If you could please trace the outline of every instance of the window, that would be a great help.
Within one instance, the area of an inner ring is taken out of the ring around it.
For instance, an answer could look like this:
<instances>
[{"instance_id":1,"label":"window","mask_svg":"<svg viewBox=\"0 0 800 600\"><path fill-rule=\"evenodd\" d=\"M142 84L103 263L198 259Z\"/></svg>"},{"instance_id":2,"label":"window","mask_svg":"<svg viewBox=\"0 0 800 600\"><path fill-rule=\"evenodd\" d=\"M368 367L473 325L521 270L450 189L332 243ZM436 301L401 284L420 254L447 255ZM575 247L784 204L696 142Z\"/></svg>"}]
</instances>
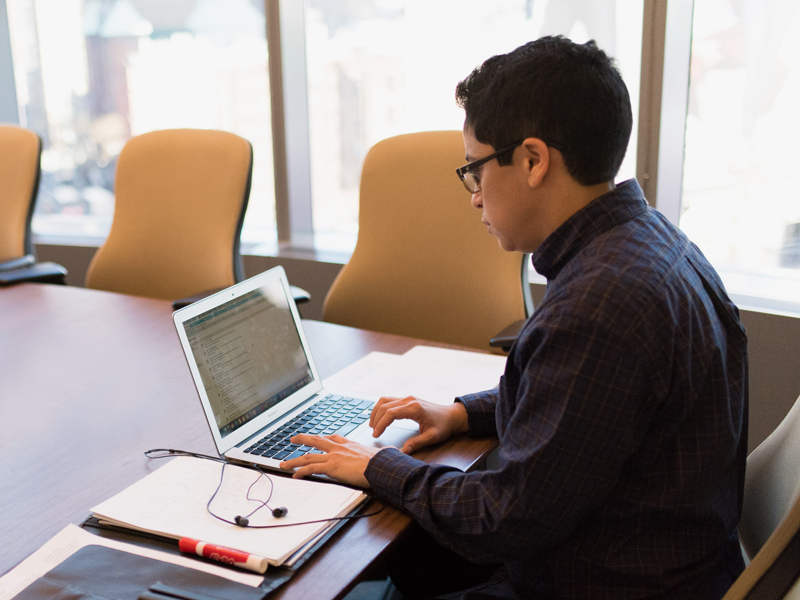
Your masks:
<instances>
[{"instance_id":1,"label":"window","mask_svg":"<svg viewBox=\"0 0 800 600\"><path fill-rule=\"evenodd\" d=\"M431 129L462 128L463 113L454 103L454 86L483 60L545 34L561 33L579 42L593 38L616 59L631 94L635 120L639 117L640 75L645 57L644 128L636 124L619 180L634 176L637 166L649 197L699 245L718 269L734 298L744 305L798 311L800 302L800 203L797 197L800 121L794 108L800 101L800 59L792 44L800 34L800 0L660 0L646 4L642 0L170 0L6 0L20 123L38 132L44 140L42 185L33 230L49 239L78 239L90 244L102 242L112 219L114 162L129 136L167 127L204 127L230 130L252 141L255 157L253 188L243 235L245 246L274 250L280 229L281 242L349 253L357 236L359 170L368 149L379 140L396 134ZM273 164L269 70L283 90L274 118L285 128L286 152ZM279 34L272 66L267 61L266 26ZM664 84L659 105L651 79ZM665 58L659 57L661 34L666 35Z\"/></svg>"},{"instance_id":2,"label":"window","mask_svg":"<svg viewBox=\"0 0 800 600\"><path fill-rule=\"evenodd\" d=\"M264 0L177 0L167 3L150 0L7 0L21 124L38 132L44 140L43 177L33 230L50 238L76 237L98 244L107 234L113 214L114 161L129 137L160 128L201 127L225 129L242 135L254 143L255 163L252 194L243 236L244 242L274 247L276 227ZM428 129L461 128L464 115L454 102L454 85L489 55L508 51L545 33L563 33L580 42L593 37L617 59L632 95L635 115L638 99L643 0L561 1L504 0L490 3L473 0L357 0L304 0L303 19L306 86L309 107L301 131L308 131L307 159L310 164L310 198L289 198L289 203L310 204L300 211L313 216L313 243L321 249L351 251L357 234L358 192L361 164L368 149L380 139L401 133ZM621 178L634 175L636 126ZM294 12L295 6L282 1L282 13ZM479 24L481 35L466 37Z\"/></svg>"},{"instance_id":3,"label":"window","mask_svg":"<svg viewBox=\"0 0 800 600\"><path fill-rule=\"evenodd\" d=\"M352 250L357 230L359 181L361 165L368 149L379 140L402 133L434 129L462 129L464 112L454 103L455 85L489 56L509 51L544 34L564 34L579 42L593 38L616 59L630 91L635 116L637 112L642 38L643 0L540 1L508 0L489 2L478 0L367 0L340 3L334 0L306 0L305 28L313 222L316 243L329 249ZM636 153L636 123L620 179L634 177Z\"/></svg>"},{"instance_id":4,"label":"window","mask_svg":"<svg viewBox=\"0 0 800 600\"><path fill-rule=\"evenodd\" d=\"M254 168L251 195L243 233L244 242L275 238L275 213L265 17L263 2L247 0L191 0L164 2L149 0L6 0L21 125L36 131L43 139L42 176L33 232L51 239L69 237L90 243L101 243L110 228L114 205L113 186L116 159L125 142L134 135L165 128L213 128L234 132L249 140L254 148Z\"/></svg>"},{"instance_id":5,"label":"window","mask_svg":"<svg viewBox=\"0 0 800 600\"><path fill-rule=\"evenodd\" d=\"M797 309L800 298L800 151L795 141L800 137L800 118L796 110L800 102L800 56L795 45L800 37L800 0L695 0L682 201L681 227L702 250L720 272L730 293L742 304L779 309Z\"/></svg>"}]
</instances>

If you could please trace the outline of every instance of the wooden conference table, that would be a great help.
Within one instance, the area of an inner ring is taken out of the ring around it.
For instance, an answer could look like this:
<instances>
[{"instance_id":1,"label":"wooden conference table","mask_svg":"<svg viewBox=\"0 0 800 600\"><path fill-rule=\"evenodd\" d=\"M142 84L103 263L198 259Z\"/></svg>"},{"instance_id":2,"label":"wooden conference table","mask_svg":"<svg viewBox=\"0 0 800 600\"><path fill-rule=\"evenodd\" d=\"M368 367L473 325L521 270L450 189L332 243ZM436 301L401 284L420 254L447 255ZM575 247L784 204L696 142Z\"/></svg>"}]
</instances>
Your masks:
<instances>
[{"instance_id":1,"label":"wooden conference table","mask_svg":"<svg viewBox=\"0 0 800 600\"><path fill-rule=\"evenodd\" d=\"M93 506L114 495L164 463L144 459L143 450L164 446L214 454L213 443L171 321L170 302L69 287L26 284L0 290L0 549L0 575L6 572L70 523L81 523ZM287 583L269 598L315 599L343 597L412 523L408 516L389 507L377 516L348 523ZM400 354L418 344L443 345L307 320L304 327L322 378L328 376L374 350ZM491 439L472 439L464 437L419 454L420 459L469 469L496 446Z\"/></svg>"}]
</instances>

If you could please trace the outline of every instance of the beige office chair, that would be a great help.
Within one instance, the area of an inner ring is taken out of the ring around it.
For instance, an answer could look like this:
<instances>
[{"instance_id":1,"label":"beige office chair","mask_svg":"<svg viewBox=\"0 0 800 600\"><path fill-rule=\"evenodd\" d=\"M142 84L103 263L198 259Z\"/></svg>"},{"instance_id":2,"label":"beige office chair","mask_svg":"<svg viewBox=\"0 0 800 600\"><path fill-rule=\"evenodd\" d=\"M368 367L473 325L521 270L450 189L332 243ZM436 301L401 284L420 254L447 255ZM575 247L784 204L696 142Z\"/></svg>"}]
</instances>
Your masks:
<instances>
[{"instance_id":1,"label":"beige office chair","mask_svg":"<svg viewBox=\"0 0 800 600\"><path fill-rule=\"evenodd\" d=\"M173 300L232 285L244 278L239 246L240 232L249 196L252 168L252 148L248 141L232 133L210 130L179 129L151 132L132 138L119 155L115 180L115 212L109 236L92 261L86 277L86 287L142 296Z\"/></svg>"},{"instance_id":2,"label":"beige office chair","mask_svg":"<svg viewBox=\"0 0 800 600\"><path fill-rule=\"evenodd\" d=\"M800 599L800 587L797 583L800 569L800 399L798 399L788 414L772 434L748 457L742 518L739 527L740 540L751 562L722 600L766 600L787 598Z\"/></svg>"},{"instance_id":3,"label":"beige office chair","mask_svg":"<svg viewBox=\"0 0 800 600\"><path fill-rule=\"evenodd\" d=\"M67 272L64 268L53 263L36 263L31 231L31 223L39 188L41 141L38 135L30 131L16 126L0 125L0 286L31 281L63 284Z\"/></svg>"},{"instance_id":4,"label":"beige office chair","mask_svg":"<svg viewBox=\"0 0 800 600\"><path fill-rule=\"evenodd\" d=\"M357 244L350 260L337 277L325 300L323 311L325 321L368 329L488 350L490 338L513 322L526 318L532 307L523 254L503 252L481 222L481 213L470 206L470 197L454 171L465 162L462 136L460 131L437 131L402 135L379 142L367 154L361 175L359 229Z\"/></svg>"}]
</instances>

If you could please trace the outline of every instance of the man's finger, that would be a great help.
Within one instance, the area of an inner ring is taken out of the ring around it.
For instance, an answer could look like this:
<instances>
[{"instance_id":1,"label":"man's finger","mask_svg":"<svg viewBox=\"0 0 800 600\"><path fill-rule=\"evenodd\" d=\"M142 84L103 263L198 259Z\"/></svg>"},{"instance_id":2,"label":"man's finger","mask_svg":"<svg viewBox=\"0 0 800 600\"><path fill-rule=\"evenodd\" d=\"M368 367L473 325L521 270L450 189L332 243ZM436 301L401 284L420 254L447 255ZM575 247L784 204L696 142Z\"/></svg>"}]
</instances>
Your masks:
<instances>
[{"instance_id":1,"label":"man's finger","mask_svg":"<svg viewBox=\"0 0 800 600\"><path fill-rule=\"evenodd\" d=\"M295 444L310 446L321 450L326 451L332 447L332 442L327 438L316 435L302 433L294 436L289 440Z\"/></svg>"},{"instance_id":2,"label":"man's finger","mask_svg":"<svg viewBox=\"0 0 800 600\"><path fill-rule=\"evenodd\" d=\"M324 462L328 458L326 454L305 454L305 455L286 461L282 461L279 466L283 469L293 469L301 467L310 463Z\"/></svg>"},{"instance_id":3,"label":"man's finger","mask_svg":"<svg viewBox=\"0 0 800 600\"><path fill-rule=\"evenodd\" d=\"M323 474L328 474L329 466L327 463L312 463L296 470L292 476L292 478L303 478L310 475Z\"/></svg>"},{"instance_id":4,"label":"man's finger","mask_svg":"<svg viewBox=\"0 0 800 600\"><path fill-rule=\"evenodd\" d=\"M373 437L379 437L392 422L403 419L411 419L418 423L420 416L419 405L415 403L408 403L387 409L373 428Z\"/></svg>"},{"instance_id":5,"label":"man's finger","mask_svg":"<svg viewBox=\"0 0 800 600\"><path fill-rule=\"evenodd\" d=\"M416 398L412 396L399 397L383 396L377 402L370 415L370 420L369 424L371 428L376 424L387 410L394 407L400 406L405 403L411 401L416 400Z\"/></svg>"},{"instance_id":6,"label":"man's finger","mask_svg":"<svg viewBox=\"0 0 800 600\"><path fill-rule=\"evenodd\" d=\"M382 396L376 403L370 414L370 419L369 424L372 428L385 411L387 407L398 400L400 398L388 396Z\"/></svg>"},{"instance_id":7,"label":"man's finger","mask_svg":"<svg viewBox=\"0 0 800 600\"><path fill-rule=\"evenodd\" d=\"M409 454L423 447L436 443L438 440L435 429L430 429L422 433L407 440L404 445L402 450L404 454Z\"/></svg>"}]
</instances>

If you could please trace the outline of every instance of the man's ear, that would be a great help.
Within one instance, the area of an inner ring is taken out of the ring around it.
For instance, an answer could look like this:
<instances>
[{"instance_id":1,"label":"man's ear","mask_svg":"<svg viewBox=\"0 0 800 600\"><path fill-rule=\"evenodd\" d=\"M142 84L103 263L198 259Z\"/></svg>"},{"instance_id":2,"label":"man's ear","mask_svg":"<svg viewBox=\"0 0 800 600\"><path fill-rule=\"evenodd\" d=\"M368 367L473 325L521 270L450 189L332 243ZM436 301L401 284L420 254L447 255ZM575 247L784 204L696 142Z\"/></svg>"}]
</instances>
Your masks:
<instances>
[{"instance_id":1,"label":"man's ear","mask_svg":"<svg viewBox=\"0 0 800 600\"><path fill-rule=\"evenodd\" d=\"M524 140L522 144L524 166L527 172L528 183L531 188L535 188L541 185L550 167L550 156L549 149L545 143L540 139L531 137Z\"/></svg>"}]
</instances>

